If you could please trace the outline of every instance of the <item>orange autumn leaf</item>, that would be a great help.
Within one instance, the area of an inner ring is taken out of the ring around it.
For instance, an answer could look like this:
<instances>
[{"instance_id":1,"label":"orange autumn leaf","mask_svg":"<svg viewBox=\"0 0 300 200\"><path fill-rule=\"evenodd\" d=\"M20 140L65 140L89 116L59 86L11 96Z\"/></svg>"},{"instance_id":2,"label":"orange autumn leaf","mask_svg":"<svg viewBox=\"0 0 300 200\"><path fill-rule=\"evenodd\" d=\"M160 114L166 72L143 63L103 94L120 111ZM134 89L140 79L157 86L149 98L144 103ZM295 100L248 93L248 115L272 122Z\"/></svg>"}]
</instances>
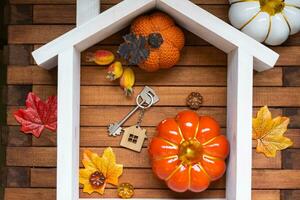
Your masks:
<instances>
[{"instance_id":1,"label":"orange autumn leaf","mask_svg":"<svg viewBox=\"0 0 300 200\"><path fill-rule=\"evenodd\" d=\"M80 175L79 180L82 185L83 183L83 192L90 194L96 192L100 194L104 194L106 184L118 185L118 178L122 175L123 171L123 165L116 164L116 159L113 150L109 147L104 150L102 157L95 153L89 150L84 150L82 162L84 166L84 169L80 169Z\"/></svg>"},{"instance_id":2,"label":"orange autumn leaf","mask_svg":"<svg viewBox=\"0 0 300 200\"><path fill-rule=\"evenodd\" d=\"M289 123L289 118L279 116L275 118L272 118L272 115L267 106L263 106L258 112L256 118L253 118L253 136L252 134L253 139L257 140L257 146L256 151L260 153L264 153L265 156L270 157L276 157L276 152L287 148L293 144L291 140L283 135L287 131L287 127Z\"/></svg>"}]
</instances>

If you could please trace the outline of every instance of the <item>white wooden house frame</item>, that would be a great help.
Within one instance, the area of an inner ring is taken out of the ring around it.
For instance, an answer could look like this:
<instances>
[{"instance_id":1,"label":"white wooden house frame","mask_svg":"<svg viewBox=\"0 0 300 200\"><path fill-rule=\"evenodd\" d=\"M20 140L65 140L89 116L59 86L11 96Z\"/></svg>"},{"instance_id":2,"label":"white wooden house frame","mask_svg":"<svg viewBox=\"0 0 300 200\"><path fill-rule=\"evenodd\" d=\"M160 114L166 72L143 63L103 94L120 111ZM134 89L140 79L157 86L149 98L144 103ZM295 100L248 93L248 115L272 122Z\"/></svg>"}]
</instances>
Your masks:
<instances>
[{"instance_id":1,"label":"white wooden house frame","mask_svg":"<svg viewBox=\"0 0 300 200\"><path fill-rule=\"evenodd\" d=\"M57 154L57 200L79 200L79 151L80 107L80 53L104 39L124 28L137 16L155 8L164 11L173 17L179 25L203 39L228 54L227 111L227 136L230 142L230 155L227 172L226 195L226 200L251 200L252 136L252 112L253 70L262 71L272 68L278 59L279 55L203 9L188 0L125 0L106 11L100 14L100 0L77 0L77 27L36 50L32 54L37 64L47 70L58 65L58 121Z\"/></svg>"}]
</instances>

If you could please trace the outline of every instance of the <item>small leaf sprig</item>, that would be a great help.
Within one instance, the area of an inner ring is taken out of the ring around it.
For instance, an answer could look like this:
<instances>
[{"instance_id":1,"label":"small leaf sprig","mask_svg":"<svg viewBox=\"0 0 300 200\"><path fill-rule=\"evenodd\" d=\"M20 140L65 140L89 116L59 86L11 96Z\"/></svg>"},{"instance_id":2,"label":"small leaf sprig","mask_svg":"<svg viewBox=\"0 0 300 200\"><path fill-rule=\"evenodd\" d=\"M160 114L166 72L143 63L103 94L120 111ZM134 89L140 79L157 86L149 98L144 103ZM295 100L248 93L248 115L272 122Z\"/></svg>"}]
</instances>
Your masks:
<instances>
[{"instance_id":1,"label":"small leaf sprig","mask_svg":"<svg viewBox=\"0 0 300 200\"><path fill-rule=\"evenodd\" d=\"M133 87L135 83L135 76L134 71L130 68L128 67L124 69L124 68L121 62L115 60L116 58L114 54L110 51L106 50L96 50L95 52L86 54L86 60L89 62L93 62L98 65L108 65L106 77L108 80L113 81L120 79L119 83L122 89L123 89L126 96L131 96L133 92ZM128 36L123 38L130 38L129 34ZM122 47L126 49L126 46Z\"/></svg>"}]
</instances>

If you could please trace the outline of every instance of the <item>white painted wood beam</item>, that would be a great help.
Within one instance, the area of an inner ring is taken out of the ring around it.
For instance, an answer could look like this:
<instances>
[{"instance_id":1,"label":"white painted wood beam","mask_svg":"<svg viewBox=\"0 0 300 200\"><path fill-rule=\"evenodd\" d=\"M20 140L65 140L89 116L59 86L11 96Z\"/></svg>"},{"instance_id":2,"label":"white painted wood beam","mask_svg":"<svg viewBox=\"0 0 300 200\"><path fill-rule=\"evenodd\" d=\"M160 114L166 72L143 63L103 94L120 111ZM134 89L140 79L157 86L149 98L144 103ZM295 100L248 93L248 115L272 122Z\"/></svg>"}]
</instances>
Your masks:
<instances>
[{"instance_id":1,"label":"white painted wood beam","mask_svg":"<svg viewBox=\"0 0 300 200\"><path fill-rule=\"evenodd\" d=\"M57 64L57 55L63 52L69 48L74 47L81 52L99 42L129 25L132 20L139 15L155 7L156 3L156 0L125 0L120 3L78 27L77 27L52 41L38 49L33 52L32 54L37 64L42 67L48 69L55 67Z\"/></svg>"},{"instance_id":2,"label":"white painted wood beam","mask_svg":"<svg viewBox=\"0 0 300 200\"><path fill-rule=\"evenodd\" d=\"M228 199L220 198L202 198L200 199L197 200L226 200ZM140 199L145 200L156 200L158 199L144 198L132 198L129 200L142 200ZM101 199L91 198L93 199L89 198L81 198L78 200L104 200L103 198ZM178 198L174 198L176 197L172 198L161 198L161 200L178 200ZM107 198L105 199L117 200L119 199L113 198ZM191 200L195 200L195 198L190 198Z\"/></svg>"},{"instance_id":3,"label":"white painted wood beam","mask_svg":"<svg viewBox=\"0 0 300 200\"><path fill-rule=\"evenodd\" d=\"M231 52L238 47L243 49L255 58L255 64L254 68L258 71L263 71L272 68L275 64L279 56L278 54L235 28L198 6L188 0L157 0L157 7L167 13L174 17L179 24L186 29L192 32L198 36L212 44L221 50L227 53Z\"/></svg>"},{"instance_id":4,"label":"white painted wood beam","mask_svg":"<svg viewBox=\"0 0 300 200\"><path fill-rule=\"evenodd\" d=\"M230 142L230 155L228 165L226 183L226 196L227 200L251 200L251 190L252 156L252 118L253 72L253 57L243 49L236 49L229 53L228 58L228 70L227 93L227 137Z\"/></svg>"},{"instance_id":5,"label":"white painted wood beam","mask_svg":"<svg viewBox=\"0 0 300 200\"><path fill-rule=\"evenodd\" d=\"M57 200L75 200L79 199L79 132L80 124L79 126L80 110L80 52L72 47L71 47L58 55L58 119L57 142Z\"/></svg>"},{"instance_id":6,"label":"white painted wood beam","mask_svg":"<svg viewBox=\"0 0 300 200\"><path fill-rule=\"evenodd\" d=\"M99 15L100 11L100 0L77 0L76 7L76 25L79 26L83 24L89 20Z\"/></svg>"}]
</instances>

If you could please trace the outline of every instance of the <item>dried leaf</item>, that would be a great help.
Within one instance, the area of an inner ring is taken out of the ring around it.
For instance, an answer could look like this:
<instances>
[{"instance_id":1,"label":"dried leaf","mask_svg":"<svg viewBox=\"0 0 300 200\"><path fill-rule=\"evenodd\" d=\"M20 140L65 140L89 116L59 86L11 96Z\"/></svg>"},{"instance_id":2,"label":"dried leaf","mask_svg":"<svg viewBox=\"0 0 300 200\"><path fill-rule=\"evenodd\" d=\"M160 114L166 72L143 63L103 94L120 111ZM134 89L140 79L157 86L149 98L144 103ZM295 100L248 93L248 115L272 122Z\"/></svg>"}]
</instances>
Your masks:
<instances>
[{"instance_id":1,"label":"dried leaf","mask_svg":"<svg viewBox=\"0 0 300 200\"><path fill-rule=\"evenodd\" d=\"M96 154L89 150L85 150L83 154L83 157L82 162L85 168L80 170L80 183L84 185L83 193L84 192L88 193L90 194L94 192L96 192L100 194L104 194L104 190L107 183L114 185L118 185L118 180L121 175L122 175L123 171L123 165L117 164L116 165L116 160L115 155L111 147L105 149L103 154L101 158L98 154ZM104 184L98 187L93 186L90 182L90 178L93 173L96 173L94 172L99 172L103 174L105 178L105 180Z\"/></svg>"},{"instance_id":2,"label":"dried leaf","mask_svg":"<svg viewBox=\"0 0 300 200\"><path fill-rule=\"evenodd\" d=\"M56 131L57 125L57 97L55 96L49 97L47 101L45 102L41 101L39 97L38 97L33 93L29 93L26 100L26 109L20 109L14 113L14 116L18 123L22 124L21 131L27 134L29 133L33 134L37 138L41 136L42 131L46 128L53 132Z\"/></svg>"},{"instance_id":3,"label":"dried leaf","mask_svg":"<svg viewBox=\"0 0 300 200\"><path fill-rule=\"evenodd\" d=\"M256 151L264 154L268 157L275 157L277 151L285 149L292 145L294 143L288 138L282 135L287 131L287 127L289 123L289 118L285 117L280 117L272 118L272 115L267 106L263 106L258 112L256 118L253 118L253 139L257 140L257 146Z\"/></svg>"},{"instance_id":4,"label":"dried leaf","mask_svg":"<svg viewBox=\"0 0 300 200\"><path fill-rule=\"evenodd\" d=\"M149 47L148 49L147 46L147 38L142 36L136 36L135 34L131 33L124 36L123 37L123 38L125 42L119 46L118 53L119 55L129 62L129 64L134 65L141 63L147 59L150 53Z\"/></svg>"}]
</instances>

